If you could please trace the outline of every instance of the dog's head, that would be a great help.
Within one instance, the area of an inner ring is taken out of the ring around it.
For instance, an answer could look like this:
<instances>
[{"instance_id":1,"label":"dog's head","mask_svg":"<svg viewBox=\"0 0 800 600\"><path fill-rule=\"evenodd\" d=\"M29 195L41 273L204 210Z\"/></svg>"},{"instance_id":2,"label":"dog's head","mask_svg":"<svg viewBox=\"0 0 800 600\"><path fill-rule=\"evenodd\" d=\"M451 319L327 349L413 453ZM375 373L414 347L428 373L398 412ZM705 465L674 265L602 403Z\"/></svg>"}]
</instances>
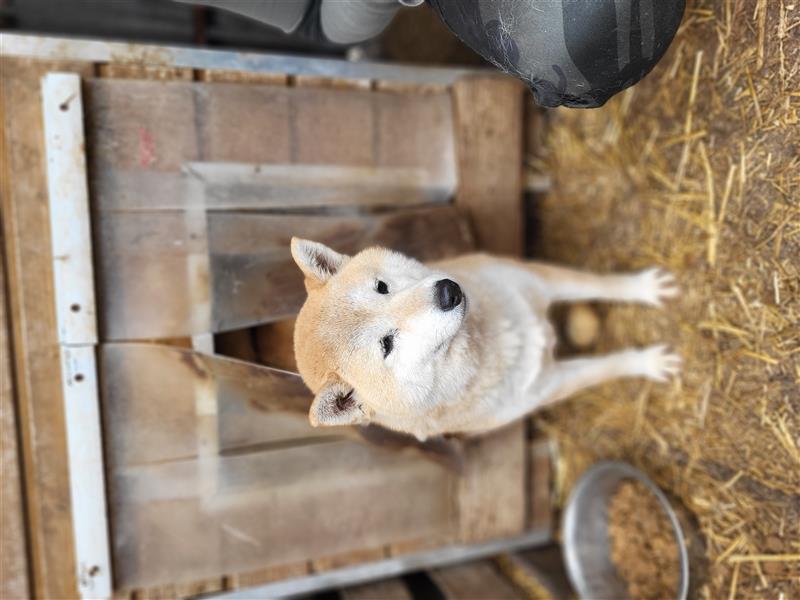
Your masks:
<instances>
[{"instance_id":1,"label":"dog's head","mask_svg":"<svg viewBox=\"0 0 800 600\"><path fill-rule=\"evenodd\" d=\"M368 423L378 413L385 419L412 416L430 405L437 383L437 376L453 340L461 328L466 312L467 300L460 286L444 274L434 271L417 261L383 248L370 248L351 257L340 254L320 243L292 238L291 249L294 259L304 274L308 297L297 318L294 335L295 354L299 373L315 395L309 416L312 425L343 425Z\"/></svg>"}]
</instances>

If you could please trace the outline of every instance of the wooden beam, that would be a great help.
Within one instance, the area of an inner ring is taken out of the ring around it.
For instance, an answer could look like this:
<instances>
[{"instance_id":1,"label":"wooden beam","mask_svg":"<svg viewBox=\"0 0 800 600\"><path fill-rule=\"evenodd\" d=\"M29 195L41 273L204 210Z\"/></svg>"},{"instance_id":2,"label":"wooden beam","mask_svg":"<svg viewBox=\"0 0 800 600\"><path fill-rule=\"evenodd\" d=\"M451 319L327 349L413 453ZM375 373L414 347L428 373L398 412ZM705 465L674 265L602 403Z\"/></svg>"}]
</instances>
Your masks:
<instances>
[{"instance_id":1,"label":"wooden beam","mask_svg":"<svg viewBox=\"0 0 800 600\"><path fill-rule=\"evenodd\" d=\"M377 548L412 537L439 536L450 531L449 501L451 481L438 466L342 440L320 444L266 449L221 456L214 462L192 458L111 468L110 484L115 536L115 572L119 586L132 588L212 577L225 572L237 572L331 557L368 548ZM206 486L210 480L215 484L211 494ZM408 490L416 490L410 500Z\"/></svg>"},{"instance_id":2,"label":"wooden beam","mask_svg":"<svg viewBox=\"0 0 800 600\"><path fill-rule=\"evenodd\" d=\"M462 542L472 543L500 537L517 535L526 529L527 496L526 491L527 461L524 423L516 423L504 428L465 442L464 447L464 472L459 481L458 510Z\"/></svg>"},{"instance_id":3,"label":"wooden beam","mask_svg":"<svg viewBox=\"0 0 800 600\"><path fill-rule=\"evenodd\" d=\"M522 257L524 245L524 222L522 209L523 171L523 100L524 86L514 78L498 77L470 77L457 81L453 87L458 179L458 186L455 200L457 207L469 215L475 234L478 247L487 252Z\"/></svg>"},{"instance_id":4,"label":"wooden beam","mask_svg":"<svg viewBox=\"0 0 800 600\"><path fill-rule=\"evenodd\" d=\"M25 477L25 489L34 589L36 597L72 598L77 596L65 424L60 374L61 367L55 312L48 199L45 166L41 92L41 77L49 71L70 71L91 77L94 67L87 63L47 62L2 57L0 68L0 93L3 97L3 133L5 140L1 179L10 184L3 189L2 206L9 285L9 299L14 347L14 365Z\"/></svg>"},{"instance_id":5,"label":"wooden beam","mask_svg":"<svg viewBox=\"0 0 800 600\"><path fill-rule=\"evenodd\" d=\"M545 438L534 441L528 445L529 457L528 493L529 497L528 520L528 527L538 529L543 528L552 529L554 521L551 484L553 475L552 468L552 459L551 440Z\"/></svg>"},{"instance_id":6,"label":"wooden beam","mask_svg":"<svg viewBox=\"0 0 800 600\"><path fill-rule=\"evenodd\" d=\"M455 201L457 208L468 216L479 248L485 252L521 257L524 249L523 188L522 176L523 86L517 81L507 77L471 77L458 81L453 87L458 183ZM524 422L518 422L497 432L466 443L465 474L461 477L457 502L462 539L466 542L477 542L495 537L515 535L523 531L526 525L527 496L526 492L527 454Z\"/></svg>"},{"instance_id":7,"label":"wooden beam","mask_svg":"<svg viewBox=\"0 0 800 600\"><path fill-rule=\"evenodd\" d=\"M435 260L474 249L465 221L451 204L433 207L368 215L339 216L226 212L202 213L202 219L183 211L137 211L133 212L97 211L94 215L97 234L96 269L100 302L99 317L104 340L126 340L183 336L211 331L218 332L274 321L297 313L306 296L302 275L291 257L289 245L293 235L331 244L337 251L351 253L371 245L380 244L409 254L421 260ZM204 319L197 318L199 305L194 292L204 288L211 297L209 315ZM205 270L198 267L210 260L210 282Z\"/></svg>"},{"instance_id":8,"label":"wooden beam","mask_svg":"<svg viewBox=\"0 0 800 600\"><path fill-rule=\"evenodd\" d=\"M22 494L22 486L14 388L12 377L11 342L10 322L8 316L6 297L6 284L4 258L2 250L2 231L0 231L0 471L3 475L0 479L0 578L0 598L27 598L30 594L28 567L28 557L25 530L24 500Z\"/></svg>"}]
</instances>

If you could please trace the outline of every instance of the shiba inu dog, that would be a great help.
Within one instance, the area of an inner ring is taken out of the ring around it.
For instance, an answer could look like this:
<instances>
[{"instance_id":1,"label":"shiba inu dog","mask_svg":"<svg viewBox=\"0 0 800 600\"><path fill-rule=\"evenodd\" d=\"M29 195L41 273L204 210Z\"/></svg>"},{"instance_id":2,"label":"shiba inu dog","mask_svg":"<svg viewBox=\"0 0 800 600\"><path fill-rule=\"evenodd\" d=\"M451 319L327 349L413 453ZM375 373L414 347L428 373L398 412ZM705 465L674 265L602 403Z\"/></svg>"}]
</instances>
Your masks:
<instances>
[{"instance_id":1,"label":"shiba inu dog","mask_svg":"<svg viewBox=\"0 0 800 600\"><path fill-rule=\"evenodd\" d=\"M637 302L657 306L678 292L672 275L655 268L632 274L598 275L537 263L478 254L427 264L382 248L369 248L351 257L339 253L319 243L293 238L291 244L293 258L304 274L308 296L295 324L294 342L297 365L302 378L315 395L308 418L313 426L354 425L372 423L422 439L449 433L478 434L497 428L588 387L620 377L643 377L662 382L679 371L681 359L661 345L640 349L629 349L599 357L555 360L555 332L546 317L548 306L555 301L599 300Z\"/></svg>"}]
</instances>

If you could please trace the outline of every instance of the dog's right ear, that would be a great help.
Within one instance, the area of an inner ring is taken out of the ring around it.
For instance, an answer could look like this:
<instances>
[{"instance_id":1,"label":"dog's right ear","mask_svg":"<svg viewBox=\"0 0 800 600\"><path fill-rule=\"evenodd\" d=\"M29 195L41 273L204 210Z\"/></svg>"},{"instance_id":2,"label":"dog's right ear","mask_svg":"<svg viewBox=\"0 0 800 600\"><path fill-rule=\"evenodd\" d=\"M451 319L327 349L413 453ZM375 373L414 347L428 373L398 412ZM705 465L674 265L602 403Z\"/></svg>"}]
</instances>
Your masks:
<instances>
[{"instance_id":1,"label":"dog's right ear","mask_svg":"<svg viewBox=\"0 0 800 600\"><path fill-rule=\"evenodd\" d=\"M296 263L305 275L307 287L317 287L323 285L342 267L349 257L336 252L323 244L299 238L293 237L291 241L291 253Z\"/></svg>"},{"instance_id":2,"label":"dog's right ear","mask_svg":"<svg viewBox=\"0 0 800 600\"><path fill-rule=\"evenodd\" d=\"M313 427L328 426L366 424L370 421L368 410L357 398L354 389L348 385L336 376L331 376L324 386L316 395L309 412L309 421Z\"/></svg>"}]
</instances>

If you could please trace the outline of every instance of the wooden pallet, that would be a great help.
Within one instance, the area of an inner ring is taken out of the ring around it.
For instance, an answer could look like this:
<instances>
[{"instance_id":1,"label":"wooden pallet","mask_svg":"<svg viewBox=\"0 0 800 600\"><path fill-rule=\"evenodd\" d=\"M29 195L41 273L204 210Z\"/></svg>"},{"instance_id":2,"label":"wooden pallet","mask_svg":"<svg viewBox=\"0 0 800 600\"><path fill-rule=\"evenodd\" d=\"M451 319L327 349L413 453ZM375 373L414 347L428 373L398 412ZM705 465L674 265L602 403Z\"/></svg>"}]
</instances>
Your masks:
<instances>
[{"instance_id":1,"label":"wooden pallet","mask_svg":"<svg viewBox=\"0 0 800 600\"><path fill-rule=\"evenodd\" d=\"M57 284L61 267L50 250L63 233L50 219L58 193L48 189L47 134L43 122L42 77L51 72L72 73L79 82L93 251L91 285L96 298L97 388L102 414L103 459L107 492L114 596L173 597L251 586L459 543L475 543L549 528L549 464L530 445L523 422L466 445L460 474L414 450L388 451L357 440L351 432L311 429L303 413L311 400L298 377L277 368L292 363L281 342L303 298L302 281L287 252L292 234L317 239L349 252L377 242L428 260L477 249L512 255L522 254L522 88L511 79L425 71L416 84L408 70L341 66L342 73L314 75L307 64L201 52L194 57L172 49L87 42L54 42L4 34L2 63L3 153L3 227L19 444L2 455L22 454L30 585L38 597L71 597L112 587L111 574L95 566L81 540L87 533L77 516L84 501L66 428L70 409L61 356L72 347L59 334L60 321L78 311ZM20 556L20 536L2 546Z\"/></svg>"}]
</instances>

